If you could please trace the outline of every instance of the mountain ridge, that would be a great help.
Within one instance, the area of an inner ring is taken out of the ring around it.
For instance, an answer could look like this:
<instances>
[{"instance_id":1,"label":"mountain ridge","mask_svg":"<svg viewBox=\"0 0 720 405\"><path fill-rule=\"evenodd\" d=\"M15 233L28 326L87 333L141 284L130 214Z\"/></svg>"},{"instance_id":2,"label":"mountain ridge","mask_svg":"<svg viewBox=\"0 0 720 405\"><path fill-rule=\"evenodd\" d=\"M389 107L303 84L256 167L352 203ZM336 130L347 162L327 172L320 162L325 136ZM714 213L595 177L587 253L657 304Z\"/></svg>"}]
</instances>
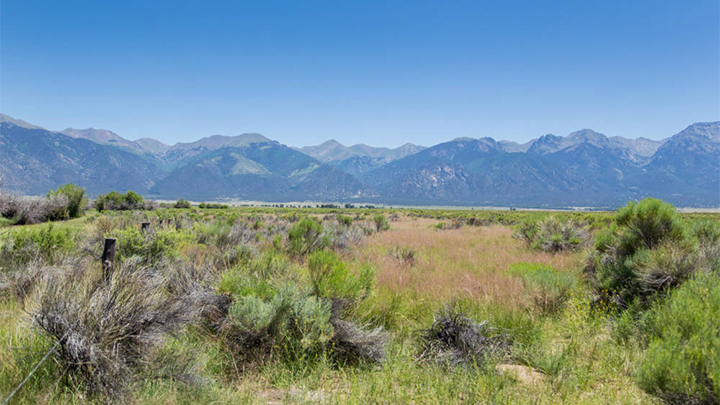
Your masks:
<instances>
[{"instance_id":1,"label":"mountain ridge","mask_svg":"<svg viewBox=\"0 0 720 405\"><path fill-rule=\"evenodd\" d=\"M605 135L590 129L582 129L563 136L547 134L522 144L490 138L458 138L429 147L408 143L396 148L375 147L363 144L346 146L333 139L316 146L299 148L287 146L256 133L206 136L195 141L168 145L151 138L130 141L109 130L96 129L51 131L0 113L0 173L6 186L27 193L40 193L64 181L77 182L93 193L114 188L133 187L139 191L156 197L210 200L221 198L277 201L306 199L348 201L362 199L375 202L404 201L420 204L464 204L530 206L584 206L611 207L649 195L689 206L720 207L720 122L694 123L673 136L657 141L642 137L634 139Z\"/></svg>"}]
</instances>

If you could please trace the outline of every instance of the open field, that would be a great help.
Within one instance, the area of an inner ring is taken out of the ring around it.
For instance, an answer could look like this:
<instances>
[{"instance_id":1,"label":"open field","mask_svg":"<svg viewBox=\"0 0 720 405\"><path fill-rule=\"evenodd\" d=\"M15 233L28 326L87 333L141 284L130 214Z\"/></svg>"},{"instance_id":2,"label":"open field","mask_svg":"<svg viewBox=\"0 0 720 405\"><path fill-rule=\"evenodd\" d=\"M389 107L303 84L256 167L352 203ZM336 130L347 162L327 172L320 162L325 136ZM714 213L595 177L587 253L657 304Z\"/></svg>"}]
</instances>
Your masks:
<instances>
[{"instance_id":1,"label":"open field","mask_svg":"<svg viewBox=\"0 0 720 405\"><path fill-rule=\"evenodd\" d=\"M10 403L24 404L57 403L395 403L645 404L689 400L715 402L719 383L673 396L651 388L647 358L657 340L642 325L667 298L670 290L663 290L641 305L619 292L604 290L583 270L595 250L596 235L615 225L615 213L570 213L487 211L248 208L210 209L191 208L97 213L91 210L82 218L47 224L0 227L0 401L16 388L46 353L50 354ZM549 218L576 221L578 236L532 244L517 237L524 224ZM430 337L447 310L468 318L447 318L471 324L466 334L443 343ZM104 273L99 257L106 237L117 239L118 253L111 273ZM688 227L706 220L718 225L717 214L678 214L678 221ZM716 266L715 238L706 249L702 237L697 248ZM699 355L712 359L718 349L712 345ZM480 336L481 346L469 343L468 336ZM717 267L711 267L712 281L717 284ZM139 230L142 222L150 223L147 233Z\"/></svg>"}]
</instances>

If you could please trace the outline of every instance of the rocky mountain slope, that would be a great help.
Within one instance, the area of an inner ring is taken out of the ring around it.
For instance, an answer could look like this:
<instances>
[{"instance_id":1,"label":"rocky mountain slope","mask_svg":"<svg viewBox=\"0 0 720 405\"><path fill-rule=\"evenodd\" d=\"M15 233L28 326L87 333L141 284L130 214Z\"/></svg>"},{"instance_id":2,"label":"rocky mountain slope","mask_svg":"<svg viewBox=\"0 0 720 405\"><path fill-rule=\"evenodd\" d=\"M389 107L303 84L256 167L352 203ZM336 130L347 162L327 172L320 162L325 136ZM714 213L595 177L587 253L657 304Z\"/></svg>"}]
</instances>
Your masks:
<instances>
[{"instance_id":1,"label":"rocky mountain slope","mask_svg":"<svg viewBox=\"0 0 720 405\"><path fill-rule=\"evenodd\" d=\"M631 200L653 195L681 206L720 207L720 122L698 123L669 138L658 141L644 138L632 139L609 137L589 129L574 132L566 136L544 135L523 144L486 138L459 138L427 148L409 143L394 149L361 145L345 146L334 140L313 147L292 148L255 133L232 136L215 135L193 142L168 145L151 138L130 141L110 131L97 129L52 131L0 114L0 180L5 187L27 194L41 194L62 183L73 182L86 187L90 193L132 189L149 196L201 200L234 199L280 201L296 200L377 202L419 204L504 205L535 207L565 207L570 206L615 207Z\"/></svg>"}]
</instances>

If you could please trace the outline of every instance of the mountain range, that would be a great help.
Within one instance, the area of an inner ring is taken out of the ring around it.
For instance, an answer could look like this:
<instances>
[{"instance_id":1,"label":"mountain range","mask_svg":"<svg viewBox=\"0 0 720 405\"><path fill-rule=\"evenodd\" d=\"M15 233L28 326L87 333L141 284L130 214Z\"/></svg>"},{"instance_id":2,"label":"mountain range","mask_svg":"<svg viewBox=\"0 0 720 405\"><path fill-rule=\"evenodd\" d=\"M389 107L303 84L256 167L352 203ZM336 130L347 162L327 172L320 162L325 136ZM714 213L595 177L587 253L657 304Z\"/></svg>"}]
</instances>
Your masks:
<instances>
[{"instance_id":1,"label":"mountain range","mask_svg":"<svg viewBox=\"0 0 720 405\"><path fill-rule=\"evenodd\" d=\"M82 185L92 195L113 190L122 191L131 189L153 198L202 200L325 201L384 203L423 205L494 205L526 207L581 207L614 208L628 201L653 196L685 207L720 207L720 122L697 123L670 137L658 141L645 138L630 139L602 134L586 128L564 136L547 134L522 144L485 138L457 138L428 148L410 143L393 149L363 145L345 146L333 139L316 146L289 147L258 134L244 134L236 136L213 135L194 142L168 145L151 138L128 140L108 130L89 128L52 131L0 113L0 186L20 193L38 195L67 182Z\"/></svg>"}]
</instances>

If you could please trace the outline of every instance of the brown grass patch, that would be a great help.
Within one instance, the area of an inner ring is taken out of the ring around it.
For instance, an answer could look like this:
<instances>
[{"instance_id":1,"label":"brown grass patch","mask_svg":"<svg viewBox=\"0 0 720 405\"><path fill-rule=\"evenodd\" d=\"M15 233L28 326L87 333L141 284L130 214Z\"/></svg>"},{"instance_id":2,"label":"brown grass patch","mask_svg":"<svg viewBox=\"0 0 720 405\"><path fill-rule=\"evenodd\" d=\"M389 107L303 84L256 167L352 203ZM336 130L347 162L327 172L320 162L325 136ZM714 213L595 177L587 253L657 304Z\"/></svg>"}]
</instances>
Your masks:
<instances>
[{"instance_id":1,"label":"brown grass patch","mask_svg":"<svg viewBox=\"0 0 720 405\"><path fill-rule=\"evenodd\" d=\"M438 222L430 219L403 219L393 223L391 230L371 236L358 254L359 261L374 263L378 269L378 287L387 288L396 293L410 294L422 298L446 301L458 298L463 298L521 304L518 300L524 287L518 279L507 275L506 271L510 265L520 262L542 263L561 271L571 271L579 266L582 254L554 254L529 250L522 242L512 238L512 229L502 226L470 227L448 230L439 230L431 227ZM411 266L397 260L392 253L397 248L409 249L415 252L416 262Z\"/></svg>"}]
</instances>

